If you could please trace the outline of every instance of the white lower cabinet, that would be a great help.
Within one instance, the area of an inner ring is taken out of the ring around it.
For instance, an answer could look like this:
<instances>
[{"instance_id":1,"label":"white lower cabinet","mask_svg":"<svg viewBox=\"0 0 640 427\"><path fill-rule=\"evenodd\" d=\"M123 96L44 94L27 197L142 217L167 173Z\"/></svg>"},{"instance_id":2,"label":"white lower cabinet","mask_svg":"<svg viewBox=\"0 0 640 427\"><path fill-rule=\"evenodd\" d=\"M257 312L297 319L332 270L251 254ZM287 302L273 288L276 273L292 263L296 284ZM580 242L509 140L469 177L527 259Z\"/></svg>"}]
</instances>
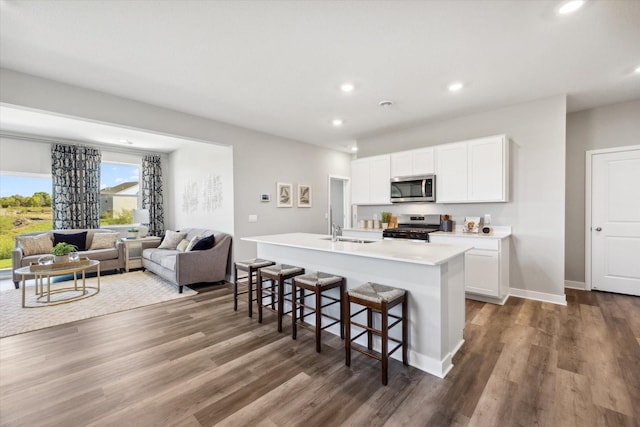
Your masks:
<instances>
[{"instance_id":1,"label":"white lower cabinet","mask_svg":"<svg viewBox=\"0 0 640 427\"><path fill-rule=\"evenodd\" d=\"M509 293L509 237L500 238L478 237L471 237L463 235L436 233L429 234L430 242L435 243L458 244L473 245L473 249L465 253L465 290L467 298L494 303L503 304Z\"/></svg>"},{"instance_id":2,"label":"white lower cabinet","mask_svg":"<svg viewBox=\"0 0 640 427\"><path fill-rule=\"evenodd\" d=\"M495 251L473 249L465 254L465 291L496 297L500 297L499 262L499 253Z\"/></svg>"}]
</instances>

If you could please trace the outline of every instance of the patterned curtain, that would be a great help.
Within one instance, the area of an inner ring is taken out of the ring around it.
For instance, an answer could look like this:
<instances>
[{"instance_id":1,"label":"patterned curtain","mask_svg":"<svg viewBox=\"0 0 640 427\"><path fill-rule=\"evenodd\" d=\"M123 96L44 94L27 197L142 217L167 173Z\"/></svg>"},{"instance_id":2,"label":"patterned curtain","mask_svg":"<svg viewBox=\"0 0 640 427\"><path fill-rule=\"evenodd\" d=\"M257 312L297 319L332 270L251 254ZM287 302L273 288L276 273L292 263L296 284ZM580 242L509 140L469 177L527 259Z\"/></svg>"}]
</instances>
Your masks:
<instances>
[{"instance_id":1,"label":"patterned curtain","mask_svg":"<svg viewBox=\"0 0 640 427\"><path fill-rule=\"evenodd\" d=\"M100 176L101 154L98 149L77 145L52 144L52 188L53 210L53 229L100 228Z\"/></svg>"},{"instance_id":2,"label":"patterned curtain","mask_svg":"<svg viewBox=\"0 0 640 427\"><path fill-rule=\"evenodd\" d=\"M161 158L157 155L145 155L142 161L142 204L144 209L148 209L150 214L149 235L154 236L160 236L164 235L164 213L163 202L162 181Z\"/></svg>"}]
</instances>

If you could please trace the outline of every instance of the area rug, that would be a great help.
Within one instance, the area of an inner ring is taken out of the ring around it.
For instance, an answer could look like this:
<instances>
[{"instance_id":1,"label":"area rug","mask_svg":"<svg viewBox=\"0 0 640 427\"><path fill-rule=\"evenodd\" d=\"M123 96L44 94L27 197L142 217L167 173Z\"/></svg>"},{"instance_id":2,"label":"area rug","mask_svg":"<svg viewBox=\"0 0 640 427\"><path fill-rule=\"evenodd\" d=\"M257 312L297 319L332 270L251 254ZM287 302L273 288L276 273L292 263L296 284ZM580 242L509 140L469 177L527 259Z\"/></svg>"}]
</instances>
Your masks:
<instances>
[{"instance_id":1,"label":"area rug","mask_svg":"<svg viewBox=\"0 0 640 427\"><path fill-rule=\"evenodd\" d=\"M100 291L94 296L88 298L54 306L44 306L38 303L34 294L33 280L27 280L27 290L26 306L40 305L36 308L22 308L22 289L9 290L0 292L0 338L75 321L103 315L190 296L196 295L197 292L187 287L183 287L183 293L179 294L178 287L149 272L136 271L131 273L107 275L100 278ZM73 286L73 280L59 283L52 284L52 288ZM86 286L97 287L97 277L86 279ZM61 295L53 293L52 298Z\"/></svg>"}]
</instances>

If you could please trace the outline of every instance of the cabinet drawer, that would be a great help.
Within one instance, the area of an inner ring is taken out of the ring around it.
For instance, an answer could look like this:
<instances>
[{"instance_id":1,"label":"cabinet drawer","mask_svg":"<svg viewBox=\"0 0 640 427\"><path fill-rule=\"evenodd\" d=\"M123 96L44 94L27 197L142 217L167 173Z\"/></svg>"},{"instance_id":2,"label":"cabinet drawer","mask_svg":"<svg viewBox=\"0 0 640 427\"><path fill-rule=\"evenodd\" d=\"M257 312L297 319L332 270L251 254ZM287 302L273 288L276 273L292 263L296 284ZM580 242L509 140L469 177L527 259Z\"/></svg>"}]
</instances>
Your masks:
<instances>
[{"instance_id":1,"label":"cabinet drawer","mask_svg":"<svg viewBox=\"0 0 640 427\"><path fill-rule=\"evenodd\" d=\"M435 243L442 243L464 245L471 245L476 249L480 249L498 251L500 250L500 240L496 239L477 237L453 236L442 233L434 233L429 235L430 242Z\"/></svg>"}]
</instances>

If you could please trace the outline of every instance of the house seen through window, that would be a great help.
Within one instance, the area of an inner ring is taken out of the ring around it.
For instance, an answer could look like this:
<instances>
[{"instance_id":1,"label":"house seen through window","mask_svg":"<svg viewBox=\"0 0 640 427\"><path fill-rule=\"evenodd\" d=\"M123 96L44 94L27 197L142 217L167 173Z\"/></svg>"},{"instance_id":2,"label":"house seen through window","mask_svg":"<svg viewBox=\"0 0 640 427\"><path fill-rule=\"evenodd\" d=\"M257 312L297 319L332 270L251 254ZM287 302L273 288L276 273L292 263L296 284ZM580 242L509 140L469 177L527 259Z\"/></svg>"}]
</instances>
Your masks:
<instances>
[{"instance_id":1,"label":"house seen through window","mask_svg":"<svg viewBox=\"0 0 640 427\"><path fill-rule=\"evenodd\" d=\"M105 226L117 224L133 224L133 209L138 208L140 187L140 167L137 165L125 164L107 163L103 162L101 165L101 187L100 194L101 216L100 220L101 226Z\"/></svg>"}]
</instances>

